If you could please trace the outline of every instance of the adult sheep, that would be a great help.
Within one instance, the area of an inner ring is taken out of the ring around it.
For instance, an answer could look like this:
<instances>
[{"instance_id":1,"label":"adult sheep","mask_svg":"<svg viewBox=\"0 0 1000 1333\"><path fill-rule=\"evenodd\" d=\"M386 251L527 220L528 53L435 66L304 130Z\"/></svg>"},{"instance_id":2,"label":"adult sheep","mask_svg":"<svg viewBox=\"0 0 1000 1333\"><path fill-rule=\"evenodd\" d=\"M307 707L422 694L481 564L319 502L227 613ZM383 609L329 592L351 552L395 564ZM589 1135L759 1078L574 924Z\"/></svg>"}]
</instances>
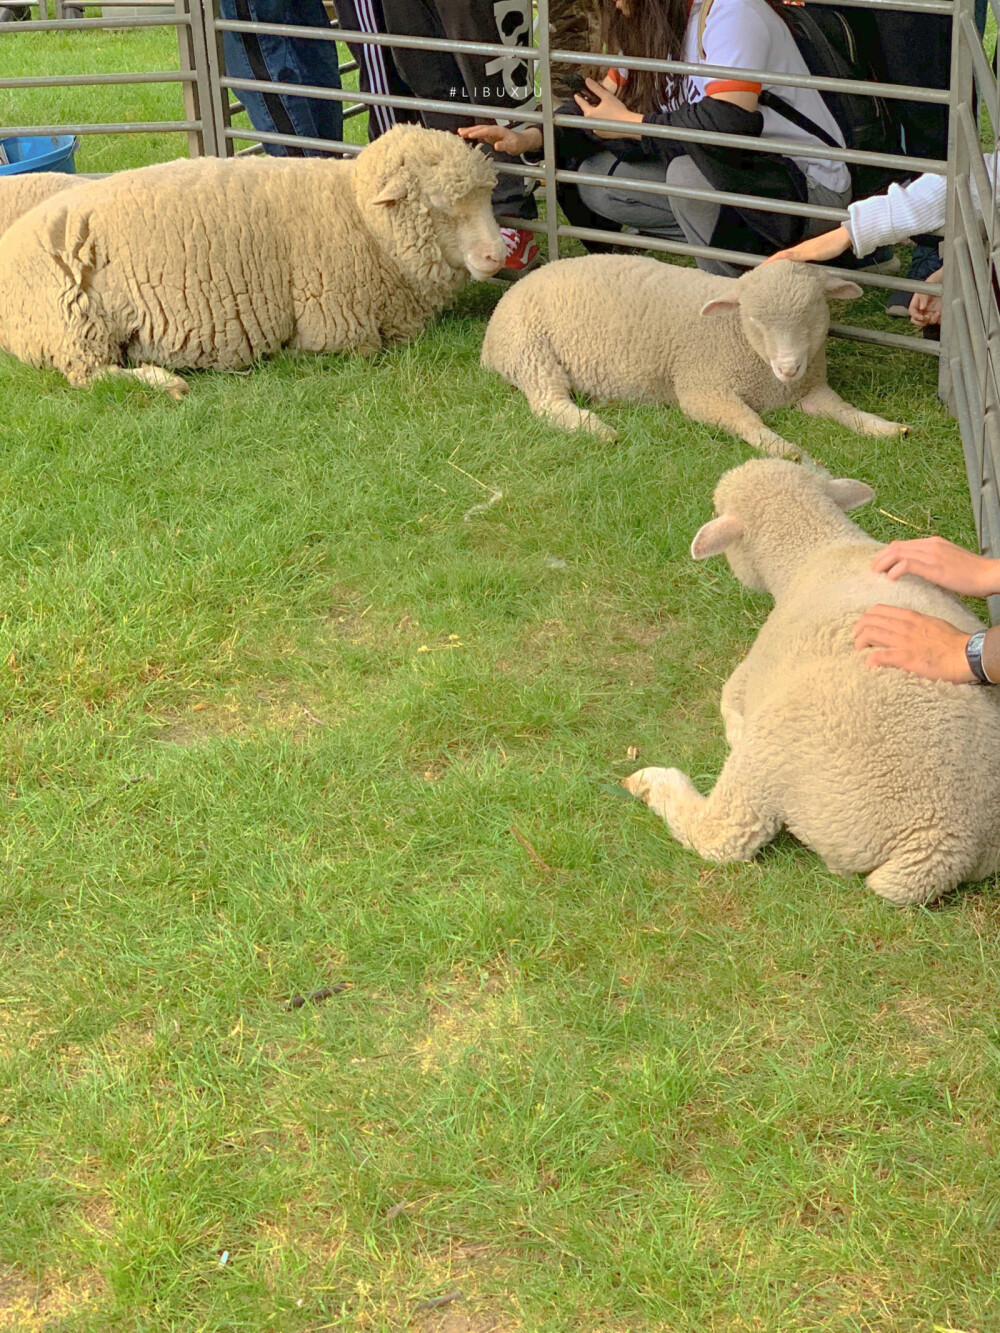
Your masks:
<instances>
[{"instance_id":1,"label":"adult sheep","mask_svg":"<svg viewBox=\"0 0 1000 1333\"><path fill-rule=\"evenodd\" d=\"M354 350L364 353L413 337L453 297L469 276L485 279L504 263L505 248L489 203L496 174L486 158L452 134L400 125L364 149L354 161L308 158L197 159L138 169L56 194L14 221L0 244L0 346L33 366L53 366L79 387L130 361L138 366L128 372L179 395L187 388L173 370L192 368L238 370L282 348L315 352Z\"/></svg>"},{"instance_id":2,"label":"adult sheep","mask_svg":"<svg viewBox=\"0 0 1000 1333\"><path fill-rule=\"evenodd\" d=\"M546 266L517 283L498 303L485 334L481 361L524 392L533 411L565 429L586 429L611 439L615 433L592 412L577 406L570 395L576 390L596 398L677 404L690 418L725 429L766 454L795 458L801 451L766 426L758 413L797 404L806 413L829 417L863 434L890 436L905 433L906 427L851 407L826 382L825 347L829 326L827 298L854 299L862 294L856 283L825 275L809 265L778 261L731 279L638 256L599 255L564 260Z\"/></svg>"},{"instance_id":3,"label":"adult sheep","mask_svg":"<svg viewBox=\"0 0 1000 1333\"><path fill-rule=\"evenodd\" d=\"M26 173L0 178L0 237L22 215L50 196L62 190L84 184L86 179L72 174L52 172Z\"/></svg>"},{"instance_id":4,"label":"adult sheep","mask_svg":"<svg viewBox=\"0 0 1000 1333\"><path fill-rule=\"evenodd\" d=\"M821 477L787 462L754 460L725 474L715 490L716 517L699 529L690 548L696 560L724 551L737 578L748 587L770 591L776 603L750 651L722 688L721 710L731 751L711 794L704 798L677 769L644 768L624 784L667 821L675 838L711 861L747 860L783 827L818 853L835 874L865 873L870 889L897 904L926 903L960 882L980 880L1000 870L1000 691L936 682L891 667L867 668L866 655L853 649L853 625L875 602L900 606L937 616L971 632L983 627L955 596L911 575L893 581L869 568L881 547L843 512L871 498L872 490L862 482Z\"/></svg>"}]
</instances>

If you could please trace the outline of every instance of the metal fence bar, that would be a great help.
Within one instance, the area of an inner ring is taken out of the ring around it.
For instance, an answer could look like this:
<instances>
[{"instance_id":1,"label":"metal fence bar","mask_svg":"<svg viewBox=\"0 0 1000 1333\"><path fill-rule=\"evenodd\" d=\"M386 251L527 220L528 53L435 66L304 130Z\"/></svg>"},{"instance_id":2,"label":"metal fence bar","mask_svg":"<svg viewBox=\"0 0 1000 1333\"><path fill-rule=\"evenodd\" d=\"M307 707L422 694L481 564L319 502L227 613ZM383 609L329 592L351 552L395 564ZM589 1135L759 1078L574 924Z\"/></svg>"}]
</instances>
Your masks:
<instances>
[{"instance_id":1,"label":"metal fence bar","mask_svg":"<svg viewBox=\"0 0 1000 1333\"><path fill-rule=\"evenodd\" d=\"M59 135L124 134L202 131L201 120L178 120L173 121L139 122L71 123L37 126L4 126L4 137L51 137Z\"/></svg>"},{"instance_id":2,"label":"metal fence bar","mask_svg":"<svg viewBox=\"0 0 1000 1333\"><path fill-rule=\"evenodd\" d=\"M955 0L952 51L950 124L941 361L939 388L958 417L975 522L981 551L992 556L1000 555L1000 496L996 485L1000 458L1000 394L996 370L1000 356L1000 286L997 275L1000 245L995 167L992 182L984 168L978 113L984 109L995 136L1000 130L1000 91L973 21L973 0ZM989 599L992 618L1000 615L1000 598Z\"/></svg>"},{"instance_id":3,"label":"metal fence bar","mask_svg":"<svg viewBox=\"0 0 1000 1333\"><path fill-rule=\"evenodd\" d=\"M49 76L17 78L0 78L0 90L16 90L32 88L48 88L82 86L119 85L162 83L195 82L196 76L193 72L179 71L156 71L156 72L118 73Z\"/></svg>"}]
</instances>

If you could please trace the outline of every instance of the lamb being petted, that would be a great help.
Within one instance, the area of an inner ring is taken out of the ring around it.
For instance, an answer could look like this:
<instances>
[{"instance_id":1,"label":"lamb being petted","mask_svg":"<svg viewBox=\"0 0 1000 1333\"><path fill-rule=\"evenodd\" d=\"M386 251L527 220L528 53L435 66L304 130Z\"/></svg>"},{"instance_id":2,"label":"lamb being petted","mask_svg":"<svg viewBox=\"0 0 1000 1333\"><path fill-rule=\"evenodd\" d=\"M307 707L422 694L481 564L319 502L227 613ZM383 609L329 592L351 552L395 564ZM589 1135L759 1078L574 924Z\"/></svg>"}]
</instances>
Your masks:
<instances>
[{"instance_id":1,"label":"lamb being petted","mask_svg":"<svg viewBox=\"0 0 1000 1333\"><path fill-rule=\"evenodd\" d=\"M850 406L826 382L825 347L829 326L828 298L853 299L863 294L855 283L823 274L810 266L781 260L732 279L637 256L600 255L557 261L519 281L498 303L485 334L481 361L524 392L533 411L567 430L586 429L611 439L615 433L592 412L576 405L570 395L578 391L598 399L677 404L692 419L728 430L765 454L796 458L801 452L764 424L759 413L795 405L808 414L829 417L859 433L886 436L905 434L906 427Z\"/></svg>"},{"instance_id":2,"label":"lamb being petted","mask_svg":"<svg viewBox=\"0 0 1000 1333\"><path fill-rule=\"evenodd\" d=\"M352 161L317 158L196 159L143 168L63 190L33 207L7 229L0 245L0 346L33 366L53 366L77 386L132 362L132 373L179 396L187 387L172 371L185 368L240 369L282 348L316 352L352 350L368 353L415 336L470 277L485 278L502 266L506 251L489 202L496 175L486 157L452 134L400 125L368 146Z\"/></svg>"},{"instance_id":3,"label":"lamb being petted","mask_svg":"<svg viewBox=\"0 0 1000 1333\"><path fill-rule=\"evenodd\" d=\"M860 481L821 477L785 461L754 460L723 475L715 492L715 517L697 532L691 550L697 560L723 551L741 583L773 594L775 605L749 652L722 688L721 709L731 752L711 793L705 798L678 769L643 768L626 779L625 786L667 821L675 838L710 861L748 860L783 827L819 854L835 874L866 874L869 887L896 904L927 903L961 882L978 881L1000 870L1000 690L936 682L891 667L870 668L854 646L853 625L875 603L902 606L947 620L970 633L983 627L959 598L912 575L892 581L869 568L881 544L869 537L843 512L872 498L872 490Z\"/></svg>"}]
</instances>

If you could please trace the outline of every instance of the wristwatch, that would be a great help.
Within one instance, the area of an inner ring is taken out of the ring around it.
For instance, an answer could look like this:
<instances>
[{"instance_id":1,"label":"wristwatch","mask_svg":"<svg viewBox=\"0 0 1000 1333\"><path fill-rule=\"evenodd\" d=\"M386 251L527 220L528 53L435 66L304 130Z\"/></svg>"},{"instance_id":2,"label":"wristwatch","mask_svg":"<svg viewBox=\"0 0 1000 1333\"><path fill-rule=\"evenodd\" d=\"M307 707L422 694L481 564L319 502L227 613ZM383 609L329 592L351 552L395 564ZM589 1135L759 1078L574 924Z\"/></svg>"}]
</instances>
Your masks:
<instances>
[{"instance_id":1,"label":"wristwatch","mask_svg":"<svg viewBox=\"0 0 1000 1333\"><path fill-rule=\"evenodd\" d=\"M968 665L979 684L996 684L988 676L983 666L982 659L983 645L985 637L985 631L980 631L971 635L967 643L965 652Z\"/></svg>"}]
</instances>

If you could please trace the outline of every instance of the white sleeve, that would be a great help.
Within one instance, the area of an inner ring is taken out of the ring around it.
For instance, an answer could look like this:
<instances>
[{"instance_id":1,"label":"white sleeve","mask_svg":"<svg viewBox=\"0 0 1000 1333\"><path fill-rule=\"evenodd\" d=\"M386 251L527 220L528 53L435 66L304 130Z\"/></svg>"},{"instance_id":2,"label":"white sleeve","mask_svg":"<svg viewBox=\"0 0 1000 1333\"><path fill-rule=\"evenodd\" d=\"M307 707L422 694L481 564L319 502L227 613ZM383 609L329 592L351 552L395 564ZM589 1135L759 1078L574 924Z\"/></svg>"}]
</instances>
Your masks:
<instances>
[{"instance_id":1,"label":"white sleeve","mask_svg":"<svg viewBox=\"0 0 1000 1333\"><path fill-rule=\"evenodd\" d=\"M706 21L703 39L704 63L712 65L726 66L735 70L752 69L767 69L771 48L771 36L765 21L748 5L724 3L720 0L715 0ZM721 80L709 80L707 91L710 96L714 82L726 83ZM760 85L749 83L742 86L760 92Z\"/></svg>"},{"instance_id":2,"label":"white sleeve","mask_svg":"<svg viewBox=\"0 0 1000 1333\"><path fill-rule=\"evenodd\" d=\"M860 257L868 254L879 246L893 244L915 233L942 231L944 227L947 185L945 177L927 173L907 185L891 184L887 193L854 202L849 205L849 220L845 225L855 253Z\"/></svg>"}]
</instances>

